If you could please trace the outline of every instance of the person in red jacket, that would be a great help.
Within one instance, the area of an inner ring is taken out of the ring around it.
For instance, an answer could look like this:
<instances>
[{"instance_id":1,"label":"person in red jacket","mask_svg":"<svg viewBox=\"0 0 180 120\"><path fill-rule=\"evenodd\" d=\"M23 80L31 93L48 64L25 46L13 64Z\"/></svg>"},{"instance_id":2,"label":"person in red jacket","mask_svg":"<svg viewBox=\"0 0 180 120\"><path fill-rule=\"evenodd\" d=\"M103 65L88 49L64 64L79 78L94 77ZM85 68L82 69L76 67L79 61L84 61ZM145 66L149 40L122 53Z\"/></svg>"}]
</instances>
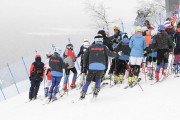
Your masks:
<instances>
[{"instance_id":1,"label":"person in red jacket","mask_svg":"<svg viewBox=\"0 0 180 120\"><path fill-rule=\"evenodd\" d=\"M36 99L37 97L37 95L39 90L40 84L43 80L44 70L44 64L45 63L41 62L41 57L38 53L35 57L35 62L32 63L30 67L30 78L31 84L29 92L29 100Z\"/></svg>"}]
</instances>

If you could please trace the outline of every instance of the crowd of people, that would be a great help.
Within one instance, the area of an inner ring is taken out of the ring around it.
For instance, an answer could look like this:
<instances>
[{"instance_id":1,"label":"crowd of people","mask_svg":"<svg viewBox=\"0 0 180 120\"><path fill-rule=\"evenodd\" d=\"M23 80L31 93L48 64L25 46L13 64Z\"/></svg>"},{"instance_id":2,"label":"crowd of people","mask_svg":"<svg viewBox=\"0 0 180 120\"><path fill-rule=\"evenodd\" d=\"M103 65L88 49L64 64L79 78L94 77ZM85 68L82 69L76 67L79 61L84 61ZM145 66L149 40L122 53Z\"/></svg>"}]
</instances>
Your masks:
<instances>
[{"instance_id":1,"label":"crowd of people","mask_svg":"<svg viewBox=\"0 0 180 120\"><path fill-rule=\"evenodd\" d=\"M50 100L55 100L57 99L56 95L59 91L59 85L61 81L62 77L64 77L63 86L63 91L68 93L68 89L73 89L80 86L81 90L80 99L84 99L89 86L92 81L95 82L93 90L93 95L97 96L99 91L101 87L101 82L105 79L105 74L109 75L111 80L111 76L114 76L112 81L114 85L123 83L126 78L128 81L128 85L132 86L138 82L140 72L147 75L151 81L154 77L157 82L160 80L161 76L166 77L170 72L168 66L169 62L173 69L173 73L177 76L180 68L180 24L179 22L175 28L172 24L172 18L167 18L163 25L158 26L157 30L153 28L148 20L145 21L143 26L135 26L135 33L130 37L128 37L127 33L122 32L118 26L113 26L114 34L115 35L109 36L106 34L105 30L99 30L94 38L94 41L91 45L88 39L84 39L84 41L77 56L74 54L73 45L71 44L66 45L66 48L61 58L61 48L55 47L53 52L46 53L48 64L45 65L41 60L41 56L36 54L35 58L35 62L33 62L30 68L30 77L31 85L29 93L29 100L36 99L40 85L43 80L44 76L46 76L46 85L44 89L46 97ZM81 76L77 84L78 73L75 66L75 62L79 56L81 60L80 64L81 68L79 76ZM70 70L73 74L72 80L69 80ZM172 61L169 61L169 56L170 54L174 56ZM71 81L70 87L68 85L69 81ZM112 62L109 65L109 60ZM111 68L108 71L108 66ZM65 74L62 72L65 71ZM110 57L113 59L109 59Z\"/></svg>"}]
</instances>

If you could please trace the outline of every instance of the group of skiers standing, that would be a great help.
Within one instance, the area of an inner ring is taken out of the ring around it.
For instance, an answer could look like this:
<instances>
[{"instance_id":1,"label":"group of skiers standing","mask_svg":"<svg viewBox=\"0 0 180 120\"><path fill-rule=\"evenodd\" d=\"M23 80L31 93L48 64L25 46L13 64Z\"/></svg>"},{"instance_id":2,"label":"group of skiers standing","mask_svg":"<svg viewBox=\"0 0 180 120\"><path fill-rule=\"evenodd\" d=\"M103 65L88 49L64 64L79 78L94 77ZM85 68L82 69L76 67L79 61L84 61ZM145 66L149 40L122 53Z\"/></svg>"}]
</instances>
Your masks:
<instances>
[{"instance_id":1,"label":"group of skiers standing","mask_svg":"<svg viewBox=\"0 0 180 120\"><path fill-rule=\"evenodd\" d=\"M94 38L94 41L91 45L88 39L84 39L84 43L80 48L79 54L76 56L74 53L72 44L68 44L64 53L63 54L63 59L60 55L62 51L57 47L54 48L54 53L47 53L48 63L45 68L44 62L42 64L40 55L36 55L35 60L32 64L30 70L30 77L31 85L29 93L29 100L36 99L40 84L42 82L44 74L47 76L47 80L45 90L45 96L51 99L57 99L55 94L59 92L59 85L61 81L62 77L64 77L63 90L68 92L68 87L70 71L74 72L73 73L73 77L70 85L71 89L76 88L76 82L78 73L75 67L75 63L77 58L81 56L81 75L83 76L81 80L80 85L82 88L80 99L84 99L89 86L92 81L96 82L95 83L93 95L97 96L101 86L100 86L103 79L104 78L108 68L108 60L111 60L107 57L113 57L108 74L114 76L114 84L122 83L125 78L126 71L128 74L128 83L130 87L138 81L141 68L142 68L142 72L146 73L146 68L148 71L148 76L153 77L154 71L155 70L155 80L159 82L161 69L162 69L162 75L165 76L170 73L167 72L169 60L168 62L169 55L174 53L175 57L173 64L174 71L179 70L180 58L180 22L175 30L169 17L163 25L158 25L158 32L155 31L148 20L145 21L143 26L137 26L135 29L135 34L129 38L126 33L122 33L117 25L113 27L114 35L110 36L107 36L105 30L99 30ZM65 75L63 75L63 69L65 69ZM155 62L157 62L157 66L154 65ZM87 75L85 80L85 75Z\"/></svg>"}]
</instances>

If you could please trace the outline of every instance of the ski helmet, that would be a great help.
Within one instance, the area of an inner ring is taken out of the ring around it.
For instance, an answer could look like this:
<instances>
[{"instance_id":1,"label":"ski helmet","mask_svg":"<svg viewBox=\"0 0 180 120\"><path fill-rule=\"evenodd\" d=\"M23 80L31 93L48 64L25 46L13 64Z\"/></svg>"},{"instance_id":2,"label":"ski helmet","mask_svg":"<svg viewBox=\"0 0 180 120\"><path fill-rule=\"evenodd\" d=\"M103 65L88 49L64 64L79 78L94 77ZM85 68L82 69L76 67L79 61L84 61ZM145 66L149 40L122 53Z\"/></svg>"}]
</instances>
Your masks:
<instances>
[{"instance_id":1,"label":"ski helmet","mask_svg":"<svg viewBox=\"0 0 180 120\"><path fill-rule=\"evenodd\" d=\"M73 49L73 45L71 44L67 44L66 47L68 49Z\"/></svg>"},{"instance_id":2,"label":"ski helmet","mask_svg":"<svg viewBox=\"0 0 180 120\"><path fill-rule=\"evenodd\" d=\"M90 45L90 43L88 39L84 39L83 47L84 46L86 48L88 48Z\"/></svg>"},{"instance_id":3,"label":"ski helmet","mask_svg":"<svg viewBox=\"0 0 180 120\"><path fill-rule=\"evenodd\" d=\"M143 26L142 28L142 32L144 32L148 30L147 26Z\"/></svg>"},{"instance_id":4,"label":"ski helmet","mask_svg":"<svg viewBox=\"0 0 180 120\"><path fill-rule=\"evenodd\" d=\"M138 26L135 28L135 32L142 32L142 30L141 26Z\"/></svg>"},{"instance_id":5,"label":"ski helmet","mask_svg":"<svg viewBox=\"0 0 180 120\"><path fill-rule=\"evenodd\" d=\"M59 47L55 47L54 52L59 53L57 54L61 54L61 49Z\"/></svg>"},{"instance_id":6,"label":"ski helmet","mask_svg":"<svg viewBox=\"0 0 180 120\"><path fill-rule=\"evenodd\" d=\"M100 34L96 34L98 35L94 37L96 43L97 42L103 42L103 36Z\"/></svg>"}]
</instances>

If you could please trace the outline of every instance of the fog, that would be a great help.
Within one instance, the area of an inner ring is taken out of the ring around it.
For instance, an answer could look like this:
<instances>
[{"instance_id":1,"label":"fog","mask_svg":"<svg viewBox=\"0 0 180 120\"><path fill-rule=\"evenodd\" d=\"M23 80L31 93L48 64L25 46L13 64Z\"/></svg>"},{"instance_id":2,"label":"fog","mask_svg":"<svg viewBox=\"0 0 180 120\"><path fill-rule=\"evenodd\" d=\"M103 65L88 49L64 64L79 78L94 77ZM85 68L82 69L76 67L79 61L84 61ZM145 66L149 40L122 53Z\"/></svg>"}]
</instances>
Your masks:
<instances>
[{"instance_id":1,"label":"fog","mask_svg":"<svg viewBox=\"0 0 180 120\"><path fill-rule=\"evenodd\" d=\"M79 48L80 43L83 41L83 38L88 38L92 40L98 29L92 26L93 22L92 17L86 12L84 2L87 0L0 0L0 49L1 47L0 53L1 57L0 62L0 69L7 64L5 63L12 63L22 56L25 56L34 52L34 50L45 50L51 46L52 43L57 45L62 43L67 42L67 38L72 38L72 40L79 41L76 47ZM132 22L135 19L136 13L135 7L137 6L136 0L110 0L112 1L106 0L93 0L99 3L103 1L104 5L109 8L109 16L113 19L122 19L125 23L125 25Z\"/></svg>"}]
</instances>

